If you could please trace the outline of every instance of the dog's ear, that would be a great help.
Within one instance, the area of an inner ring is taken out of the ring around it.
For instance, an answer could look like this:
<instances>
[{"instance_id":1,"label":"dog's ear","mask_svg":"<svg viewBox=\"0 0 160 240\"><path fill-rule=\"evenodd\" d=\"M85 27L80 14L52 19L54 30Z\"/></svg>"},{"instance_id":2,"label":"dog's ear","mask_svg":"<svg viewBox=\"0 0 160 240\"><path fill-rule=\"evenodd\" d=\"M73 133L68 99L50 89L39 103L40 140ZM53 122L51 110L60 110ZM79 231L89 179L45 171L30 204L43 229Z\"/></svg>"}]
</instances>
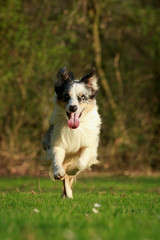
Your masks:
<instances>
[{"instance_id":1,"label":"dog's ear","mask_svg":"<svg viewBox=\"0 0 160 240\"><path fill-rule=\"evenodd\" d=\"M60 86L63 84L74 81L74 77L72 73L70 72L68 72L66 67L64 67L60 69L57 75L57 82L54 84Z\"/></svg>"},{"instance_id":2,"label":"dog's ear","mask_svg":"<svg viewBox=\"0 0 160 240\"><path fill-rule=\"evenodd\" d=\"M97 85L98 77L96 71L96 70L94 67L91 72L84 76L82 78L80 81L85 83L85 85L95 91L99 90L98 89L98 83Z\"/></svg>"}]
</instances>

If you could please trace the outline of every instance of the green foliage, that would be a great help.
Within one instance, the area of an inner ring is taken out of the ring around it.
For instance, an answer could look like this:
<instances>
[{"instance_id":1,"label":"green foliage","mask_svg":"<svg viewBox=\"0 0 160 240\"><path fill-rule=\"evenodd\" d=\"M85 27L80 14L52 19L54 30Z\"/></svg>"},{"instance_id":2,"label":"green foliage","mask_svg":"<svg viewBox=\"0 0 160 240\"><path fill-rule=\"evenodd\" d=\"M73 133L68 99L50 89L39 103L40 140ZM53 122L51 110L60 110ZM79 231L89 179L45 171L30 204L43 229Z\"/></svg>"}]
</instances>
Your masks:
<instances>
[{"instance_id":1,"label":"green foliage","mask_svg":"<svg viewBox=\"0 0 160 240\"><path fill-rule=\"evenodd\" d=\"M0 93L0 117L1 145L12 152L23 152L28 154L34 151L38 157L40 149L40 143L42 136L48 125L48 120L52 111L53 82L60 67L67 65L76 77L80 77L88 71L95 64L93 46L93 38L92 33L94 13L94 0L84 0L73 3L72 1L40 1L0 0L1 11L0 20L0 52L1 56L0 65L1 84ZM160 121L158 121L160 113L160 89L159 85L160 73L160 10L158 1L138 1L133 0L115 1L98 1L101 7L100 24L100 36L102 51L102 64L118 109L120 119L115 119L114 113L108 104L108 100L102 86L98 97L98 101L103 122L101 138L100 157L109 163L111 168L115 166L126 168L141 168L145 167L155 169L160 168L159 158L160 152ZM121 97L114 61L117 54L121 54L118 66L121 78L123 93ZM124 127L127 133L124 137Z\"/></svg>"},{"instance_id":2,"label":"green foliage","mask_svg":"<svg viewBox=\"0 0 160 240\"><path fill-rule=\"evenodd\" d=\"M1 201L0 216L0 239L41 239L85 239L122 239L126 240L131 239L149 239L153 240L159 238L160 230L159 231L160 215L160 197L158 193L160 181L160 178L133 178L123 177L111 178L101 177L99 178L79 179L75 187L75 199L60 199L60 189L62 182L52 182L48 179L41 179L41 183L42 193L38 193L37 178L24 178L1 178L0 185L0 197ZM94 206L95 203L101 204L99 208ZM98 211L94 213L93 207ZM15 193L15 186L17 190Z\"/></svg>"}]
</instances>

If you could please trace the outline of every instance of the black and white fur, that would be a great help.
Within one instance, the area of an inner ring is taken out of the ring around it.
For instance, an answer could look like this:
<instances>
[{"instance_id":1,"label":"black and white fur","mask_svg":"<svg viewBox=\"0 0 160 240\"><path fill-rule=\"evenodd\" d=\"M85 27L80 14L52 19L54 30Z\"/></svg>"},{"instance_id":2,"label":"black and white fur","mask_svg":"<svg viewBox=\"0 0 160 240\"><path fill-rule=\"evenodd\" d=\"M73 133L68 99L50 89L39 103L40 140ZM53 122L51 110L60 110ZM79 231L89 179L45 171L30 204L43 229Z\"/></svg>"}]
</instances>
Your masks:
<instances>
[{"instance_id":1,"label":"black and white fur","mask_svg":"<svg viewBox=\"0 0 160 240\"><path fill-rule=\"evenodd\" d=\"M46 134L46 138L42 141L47 154L45 159L51 160L53 171L54 179L63 180L64 189L63 193L65 197L72 198L72 191L71 187L75 176L84 170L91 167L91 165L98 163L97 156L97 149L99 141L99 136L101 120L97 110L98 110L95 97L98 90L96 70L94 69L88 74L83 77L79 80L75 80L73 74L67 71L65 66L58 71L57 80L55 84L54 109L50 119L50 127Z\"/></svg>"}]
</instances>

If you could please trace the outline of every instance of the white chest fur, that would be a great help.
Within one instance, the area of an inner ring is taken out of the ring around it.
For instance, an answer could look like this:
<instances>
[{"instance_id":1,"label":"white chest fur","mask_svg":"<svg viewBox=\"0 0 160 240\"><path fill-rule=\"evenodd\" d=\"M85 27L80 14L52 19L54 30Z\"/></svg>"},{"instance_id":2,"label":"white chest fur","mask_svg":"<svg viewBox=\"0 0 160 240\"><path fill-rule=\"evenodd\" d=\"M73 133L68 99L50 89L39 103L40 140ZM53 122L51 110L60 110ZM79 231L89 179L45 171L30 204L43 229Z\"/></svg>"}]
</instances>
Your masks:
<instances>
[{"instance_id":1,"label":"white chest fur","mask_svg":"<svg viewBox=\"0 0 160 240\"><path fill-rule=\"evenodd\" d=\"M99 115L97 111L97 107L95 105L95 107L92 111L87 113L86 115L81 118L80 122L80 126L76 129L70 129L67 125L67 119L63 117L65 116L62 114L58 114L55 112L52 117L52 124L54 124L54 129L52 137L52 147L57 146L64 148L66 153L74 153L78 152L80 148L85 147L92 147L97 148L99 140L99 134L101 121Z\"/></svg>"}]
</instances>

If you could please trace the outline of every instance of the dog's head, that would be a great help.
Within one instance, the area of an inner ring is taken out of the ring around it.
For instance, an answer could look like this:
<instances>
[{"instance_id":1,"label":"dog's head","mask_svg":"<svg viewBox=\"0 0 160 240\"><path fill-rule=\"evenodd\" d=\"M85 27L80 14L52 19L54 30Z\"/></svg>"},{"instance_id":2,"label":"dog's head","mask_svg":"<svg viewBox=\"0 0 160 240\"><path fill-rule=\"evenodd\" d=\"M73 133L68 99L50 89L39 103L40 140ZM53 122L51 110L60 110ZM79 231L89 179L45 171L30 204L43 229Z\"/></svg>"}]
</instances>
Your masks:
<instances>
[{"instance_id":1,"label":"dog's head","mask_svg":"<svg viewBox=\"0 0 160 240\"><path fill-rule=\"evenodd\" d=\"M72 73L67 71L65 66L59 70L59 71L57 75L57 80L55 84L56 100L57 104L58 104L64 108L67 116L68 116L68 126L73 129L74 129L78 128L80 123L80 119L85 113L90 111L95 105L95 100L96 94L98 90L97 80L97 76L95 68L93 68L91 72L83 77L79 80L75 80L73 75Z\"/></svg>"}]
</instances>

